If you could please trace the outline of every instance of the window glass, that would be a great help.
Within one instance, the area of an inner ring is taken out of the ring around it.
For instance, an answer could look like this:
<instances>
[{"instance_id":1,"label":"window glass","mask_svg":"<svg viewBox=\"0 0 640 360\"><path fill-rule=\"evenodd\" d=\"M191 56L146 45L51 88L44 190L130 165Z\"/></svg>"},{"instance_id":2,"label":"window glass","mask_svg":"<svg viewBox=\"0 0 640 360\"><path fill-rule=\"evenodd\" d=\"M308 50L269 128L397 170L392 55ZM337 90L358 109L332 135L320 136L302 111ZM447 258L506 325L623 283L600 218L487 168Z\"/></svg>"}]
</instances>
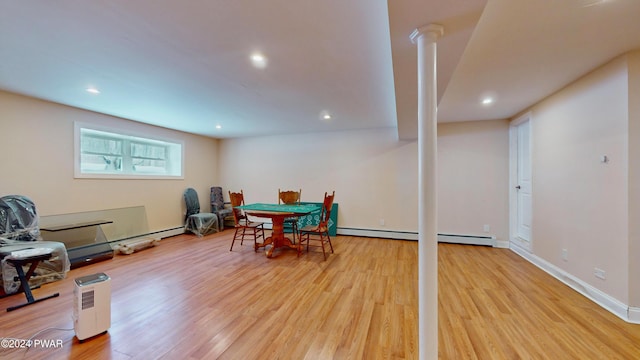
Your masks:
<instances>
[{"instance_id":1,"label":"window glass","mask_svg":"<svg viewBox=\"0 0 640 360\"><path fill-rule=\"evenodd\" d=\"M108 131L96 129L89 126L76 124L76 157L79 161L76 165L76 177L118 177L135 178L139 177L182 178L182 171L183 147L180 142L146 138L116 131Z\"/></svg>"}]
</instances>

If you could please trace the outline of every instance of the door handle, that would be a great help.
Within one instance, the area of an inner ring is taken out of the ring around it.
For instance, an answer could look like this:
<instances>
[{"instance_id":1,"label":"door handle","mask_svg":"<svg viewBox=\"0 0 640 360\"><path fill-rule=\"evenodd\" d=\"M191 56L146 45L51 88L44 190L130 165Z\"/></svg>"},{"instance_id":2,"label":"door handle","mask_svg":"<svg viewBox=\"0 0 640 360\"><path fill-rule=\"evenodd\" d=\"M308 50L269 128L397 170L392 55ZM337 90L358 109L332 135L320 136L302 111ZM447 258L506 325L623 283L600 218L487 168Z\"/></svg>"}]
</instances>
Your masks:
<instances>
[{"instance_id":1,"label":"door handle","mask_svg":"<svg viewBox=\"0 0 640 360\"><path fill-rule=\"evenodd\" d=\"M518 184L515 188L518 190L522 189L521 188L520 184L519 186Z\"/></svg>"}]
</instances>

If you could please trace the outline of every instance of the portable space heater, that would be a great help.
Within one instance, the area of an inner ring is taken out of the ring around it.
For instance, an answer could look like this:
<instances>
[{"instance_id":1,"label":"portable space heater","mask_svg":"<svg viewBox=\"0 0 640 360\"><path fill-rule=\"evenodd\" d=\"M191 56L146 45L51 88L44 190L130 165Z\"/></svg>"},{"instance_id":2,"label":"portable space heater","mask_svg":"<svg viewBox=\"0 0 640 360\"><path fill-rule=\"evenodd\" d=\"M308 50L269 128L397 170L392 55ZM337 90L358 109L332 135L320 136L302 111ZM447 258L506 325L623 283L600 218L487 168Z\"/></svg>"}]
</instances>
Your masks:
<instances>
[{"instance_id":1,"label":"portable space heater","mask_svg":"<svg viewBox=\"0 0 640 360\"><path fill-rule=\"evenodd\" d=\"M73 319L76 337L81 341L107 331L110 326L111 315L110 302L111 292L110 277L103 273L96 273L96 274L75 278Z\"/></svg>"}]
</instances>

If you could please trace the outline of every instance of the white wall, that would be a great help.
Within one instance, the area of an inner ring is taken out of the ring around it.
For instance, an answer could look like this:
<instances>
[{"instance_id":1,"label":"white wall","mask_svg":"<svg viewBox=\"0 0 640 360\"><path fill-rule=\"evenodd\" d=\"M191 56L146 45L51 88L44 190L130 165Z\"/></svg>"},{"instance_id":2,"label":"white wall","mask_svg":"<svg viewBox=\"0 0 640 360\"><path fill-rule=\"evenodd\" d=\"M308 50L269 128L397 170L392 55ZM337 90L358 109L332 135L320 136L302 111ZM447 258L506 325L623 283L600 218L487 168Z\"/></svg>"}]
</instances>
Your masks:
<instances>
[{"instance_id":1,"label":"white wall","mask_svg":"<svg viewBox=\"0 0 640 360\"><path fill-rule=\"evenodd\" d=\"M220 178L224 191L244 189L246 202L276 202L278 189L303 189L302 201L321 201L325 191L336 190L336 201L339 205L338 218L339 227L380 230L417 232L418 224L417 214L418 162L417 143L398 141L395 128L373 130L275 136L222 140L220 148ZM440 230L458 234L483 234L483 224L491 224L491 233L506 241L508 214L508 121L491 122L439 124L439 216Z\"/></svg>"},{"instance_id":2,"label":"white wall","mask_svg":"<svg viewBox=\"0 0 640 360\"><path fill-rule=\"evenodd\" d=\"M508 120L498 120L494 121L444 123L438 126L438 229L440 233L448 233L468 235L494 235L498 241L508 241L508 157L509 145L508 136L509 124ZM485 233L483 225L489 225L489 231Z\"/></svg>"},{"instance_id":3,"label":"white wall","mask_svg":"<svg viewBox=\"0 0 640 360\"><path fill-rule=\"evenodd\" d=\"M186 187L193 187L198 191L202 209L209 209L209 187L217 183L217 140L138 123L5 92L0 92L0 133L2 137L2 154L0 158L0 196L15 194L26 195L34 201L40 216L145 205L150 231L156 231L182 226L184 206L182 194ZM152 136L181 140L185 142L186 159L184 180L120 180L74 179L74 121L110 126Z\"/></svg>"},{"instance_id":4,"label":"white wall","mask_svg":"<svg viewBox=\"0 0 640 360\"><path fill-rule=\"evenodd\" d=\"M303 189L303 201L320 201L325 191L336 190L336 200L339 204L339 223L341 227L417 232L417 143L398 141L395 128L384 129L218 140L143 124L5 92L0 92L0 132L3 136L4 153L0 159L0 195L21 194L32 197L41 216L145 205L151 230L155 231L181 226L184 209L182 194L186 187L193 187L198 191L202 209L207 211L209 186L221 184L225 191L245 189L248 201L276 202L278 188ZM491 224L491 233L502 237L508 232L504 223L506 216L505 197L499 189L507 166L505 146L507 139L504 122L487 122L480 124L440 124L440 196L442 213L439 218L442 229L454 233L477 233L483 223ZM110 126L149 135L182 140L186 144L185 180L109 180L73 178L73 121ZM459 169L468 166L478 166L473 182L466 182Z\"/></svg>"},{"instance_id":5,"label":"white wall","mask_svg":"<svg viewBox=\"0 0 640 360\"><path fill-rule=\"evenodd\" d=\"M221 141L219 162L221 183L225 191L244 189L246 202L276 202L278 189L302 189L302 201L314 201L321 202L325 191L336 191L335 202L339 203L338 220L339 227L409 231L417 231L417 146L415 142L398 142L395 128L377 130L353 131L231 139ZM380 219L384 219L385 226L380 225Z\"/></svg>"},{"instance_id":6,"label":"white wall","mask_svg":"<svg viewBox=\"0 0 640 360\"><path fill-rule=\"evenodd\" d=\"M591 73L533 107L531 112L533 191L532 251L536 255L617 299L628 304L628 176L628 109L626 60L621 57ZM606 271L606 280L597 279L594 275L595 266ZM568 262L561 259L562 249L568 249ZM607 163L602 163L599 158L605 154L611 160Z\"/></svg>"},{"instance_id":7,"label":"white wall","mask_svg":"<svg viewBox=\"0 0 640 360\"><path fill-rule=\"evenodd\" d=\"M629 290L629 305L636 308L640 308L640 221L635 220L640 218L640 49L628 54L629 76L629 136L628 140L629 146L629 245L628 253L629 269L629 278L628 282Z\"/></svg>"}]
</instances>

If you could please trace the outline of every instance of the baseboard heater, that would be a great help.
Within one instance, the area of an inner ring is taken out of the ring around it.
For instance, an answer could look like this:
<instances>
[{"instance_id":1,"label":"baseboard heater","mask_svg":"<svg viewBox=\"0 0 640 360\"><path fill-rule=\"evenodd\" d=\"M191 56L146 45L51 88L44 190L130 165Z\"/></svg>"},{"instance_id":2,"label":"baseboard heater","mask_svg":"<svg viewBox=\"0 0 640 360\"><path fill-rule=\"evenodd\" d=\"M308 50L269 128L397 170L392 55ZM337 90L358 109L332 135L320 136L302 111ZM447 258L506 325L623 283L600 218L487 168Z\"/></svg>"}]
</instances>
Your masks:
<instances>
[{"instance_id":1,"label":"baseboard heater","mask_svg":"<svg viewBox=\"0 0 640 360\"><path fill-rule=\"evenodd\" d=\"M408 240L418 240L418 235L416 232L398 231L391 230L369 229L355 228L337 227L337 234L340 235L367 237L383 238L387 239Z\"/></svg>"},{"instance_id":2,"label":"baseboard heater","mask_svg":"<svg viewBox=\"0 0 640 360\"><path fill-rule=\"evenodd\" d=\"M493 236L463 235L457 234L438 234L438 242L447 243L463 244L476 245L491 246L495 246L496 238Z\"/></svg>"},{"instance_id":3,"label":"baseboard heater","mask_svg":"<svg viewBox=\"0 0 640 360\"><path fill-rule=\"evenodd\" d=\"M403 240L418 240L418 233L416 232L371 229L351 228L338 227L338 235L344 235L368 237L372 237ZM443 234L439 233L437 237L438 242L490 246L496 246L496 240L495 236L463 235L459 234Z\"/></svg>"}]
</instances>

